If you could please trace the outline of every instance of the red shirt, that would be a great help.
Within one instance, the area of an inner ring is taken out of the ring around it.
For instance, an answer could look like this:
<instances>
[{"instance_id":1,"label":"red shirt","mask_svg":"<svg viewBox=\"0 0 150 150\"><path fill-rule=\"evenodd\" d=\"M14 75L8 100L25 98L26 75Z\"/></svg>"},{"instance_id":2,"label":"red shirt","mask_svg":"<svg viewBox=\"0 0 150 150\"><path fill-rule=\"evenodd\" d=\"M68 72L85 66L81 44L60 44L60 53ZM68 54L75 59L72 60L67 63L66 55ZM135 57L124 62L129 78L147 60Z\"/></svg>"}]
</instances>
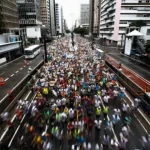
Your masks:
<instances>
[{"instance_id":1,"label":"red shirt","mask_svg":"<svg viewBox=\"0 0 150 150\"><path fill-rule=\"evenodd\" d=\"M68 129L72 130L70 129L73 129L73 127L72 123L68 123L68 127L67 125Z\"/></svg>"}]
</instances>

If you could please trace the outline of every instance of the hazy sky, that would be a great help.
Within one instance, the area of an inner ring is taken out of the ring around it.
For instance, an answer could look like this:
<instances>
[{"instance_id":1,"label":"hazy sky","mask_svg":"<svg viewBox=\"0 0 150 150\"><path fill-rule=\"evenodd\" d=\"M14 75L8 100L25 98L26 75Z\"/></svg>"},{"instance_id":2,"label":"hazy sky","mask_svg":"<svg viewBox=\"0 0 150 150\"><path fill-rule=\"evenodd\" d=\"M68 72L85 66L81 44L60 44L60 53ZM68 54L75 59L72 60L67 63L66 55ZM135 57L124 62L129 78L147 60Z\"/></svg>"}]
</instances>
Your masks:
<instances>
[{"instance_id":1,"label":"hazy sky","mask_svg":"<svg viewBox=\"0 0 150 150\"><path fill-rule=\"evenodd\" d=\"M75 24L75 20L79 20L80 16L80 4L89 4L89 0L56 0L56 2L60 3L62 5L63 9L64 20L65 19L66 19L68 27L71 28L73 23L74 24Z\"/></svg>"}]
</instances>

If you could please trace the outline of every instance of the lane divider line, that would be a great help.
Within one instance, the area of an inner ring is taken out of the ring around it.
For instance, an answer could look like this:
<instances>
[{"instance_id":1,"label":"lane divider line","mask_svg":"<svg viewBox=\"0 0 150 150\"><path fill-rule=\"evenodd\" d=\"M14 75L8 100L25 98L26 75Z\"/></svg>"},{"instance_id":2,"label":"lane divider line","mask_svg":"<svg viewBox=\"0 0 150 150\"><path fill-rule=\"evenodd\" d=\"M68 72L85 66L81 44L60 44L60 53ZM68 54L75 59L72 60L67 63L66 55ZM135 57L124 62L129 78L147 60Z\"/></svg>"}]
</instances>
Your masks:
<instances>
[{"instance_id":1,"label":"lane divider line","mask_svg":"<svg viewBox=\"0 0 150 150\"><path fill-rule=\"evenodd\" d=\"M10 79L8 77L7 79L6 77L5 82Z\"/></svg>"},{"instance_id":2,"label":"lane divider line","mask_svg":"<svg viewBox=\"0 0 150 150\"><path fill-rule=\"evenodd\" d=\"M150 122L148 120L141 111L141 110L138 109L138 111L146 121L148 124L149 126L150 124ZM132 105L133 103L133 102L126 92L125 93L126 97L128 98L131 103Z\"/></svg>"},{"instance_id":3,"label":"lane divider line","mask_svg":"<svg viewBox=\"0 0 150 150\"><path fill-rule=\"evenodd\" d=\"M137 109L137 110L145 120L148 124L149 126L150 124L150 122L148 120L141 111L142 110ZM132 100L129 96L125 90L125 93L124 91L125 95L132 105L133 104L134 104ZM141 121L140 121L136 115L134 115L135 117L141 125L146 132L147 134L148 132L145 128ZM119 86L119 84L117 83L118 88ZM125 100L124 99L124 101L125 101Z\"/></svg>"},{"instance_id":4,"label":"lane divider line","mask_svg":"<svg viewBox=\"0 0 150 150\"><path fill-rule=\"evenodd\" d=\"M23 68L20 68L21 71Z\"/></svg>"},{"instance_id":5,"label":"lane divider line","mask_svg":"<svg viewBox=\"0 0 150 150\"><path fill-rule=\"evenodd\" d=\"M6 130L5 130L0 138L0 142L1 142L8 131L9 129L9 127L7 127ZM25 98L26 101L31 93L31 91L30 91ZM16 113L11 120L12 123L15 119L16 117Z\"/></svg>"},{"instance_id":6,"label":"lane divider line","mask_svg":"<svg viewBox=\"0 0 150 150\"><path fill-rule=\"evenodd\" d=\"M9 77L13 77L15 75L13 74Z\"/></svg>"},{"instance_id":7,"label":"lane divider line","mask_svg":"<svg viewBox=\"0 0 150 150\"><path fill-rule=\"evenodd\" d=\"M118 145L119 143L119 141L115 132L112 126L111 128L114 135L115 140L117 143ZM105 106L101 97L100 95L100 99L103 107L105 107ZM108 121L110 121L110 119L108 115L107 116Z\"/></svg>"},{"instance_id":8,"label":"lane divider line","mask_svg":"<svg viewBox=\"0 0 150 150\"><path fill-rule=\"evenodd\" d=\"M16 73L20 72L18 71L14 72Z\"/></svg>"},{"instance_id":9,"label":"lane divider line","mask_svg":"<svg viewBox=\"0 0 150 150\"><path fill-rule=\"evenodd\" d=\"M26 115L25 113L23 117L21 120L20 124L17 128L15 132L8 145L8 147L10 147L17 133L20 128L21 124L23 121ZM33 98L32 99L32 100L29 106L28 105L28 109L29 109L32 103L36 96L36 93ZM31 91L30 90L30 92L31 92Z\"/></svg>"}]
</instances>

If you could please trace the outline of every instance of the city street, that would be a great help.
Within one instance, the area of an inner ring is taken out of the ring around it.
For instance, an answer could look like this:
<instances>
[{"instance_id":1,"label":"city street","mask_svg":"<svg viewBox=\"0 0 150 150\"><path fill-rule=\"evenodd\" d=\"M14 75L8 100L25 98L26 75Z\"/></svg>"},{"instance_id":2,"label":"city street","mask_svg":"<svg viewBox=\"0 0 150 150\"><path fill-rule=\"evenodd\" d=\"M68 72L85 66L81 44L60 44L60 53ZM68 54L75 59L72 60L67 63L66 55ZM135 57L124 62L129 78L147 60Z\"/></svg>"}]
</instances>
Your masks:
<instances>
[{"instance_id":1,"label":"city street","mask_svg":"<svg viewBox=\"0 0 150 150\"><path fill-rule=\"evenodd\" d=\"M41 61L43 58L41 53L40 56L39 54L36 58L28 60L27 59L28 65L25 65L24 60L25 60L24 57L22 57L19 59L8 64L9 65L5 65L5 66L0 68L0 72L2 72L0 76L4 78L5 82L5 85L4 86L0 86L0 100L8 94L8 91L13 89L16 85L18 83L28 74L28 69L30 65L32 67L30 68L35 68Z\"/></svg>"},{"instance_id":2,"label":"city street","mask_svg":"<svg viewBox=\"0 0 150 150\"><path fill-rule=\"evenodd\" d=\"M55 87L49 89L49 93L46 97L46 101L38 96L39 94L35 93L36 97L32 100L37 102L31 103L31 110L33 110L33 107L36 107L38 113L33 118L32 113L26 116L21 119L21 124L17 125L16 123L10 130L2 141L2 143L16 149L22 148L23 149L36 149L43 150L42 146L45 141L41 136L42 136L43 131L48 134L50 134L50 138L47 136L46 140L51 143L52 150L60 149L65 150L70 150L73 143L77 144L74 137L71 145L69 144L67 132L67 127L65 122L57 122L55 115L55 109L52 111L52 107L55 103L57 109L58 99L67 98L70 102L65 104L68 109L71 109L70 106L76 111L77 107L76 106L77 96L80 96L81 92L82 86L85 84L90 85L92 74L96 75L94 70L90 77L89 75L78 72L78 64L82 68L81 66L85 66L89 67L86 63L92 64L92 61L88 60L88 58L94 58L93 67L96 62L100 63L102 62L97 61L97 56L95 55L95 51L93 51L84 47L87 42L84 38L79 37L75 40L78 45L77 51L73 52L67 49L74 49L69 46L70 40L69 38L65 38L61 40L58 45L59 49L52 51L53 55L53 60L43 67L52 70L49 75L54 74L62 68L62 71L65 70L68 72L73 67L77 72L74 74L74 70L72 73L76 76L77 73L81 83L82 83L78 89L78 86L74 96L71 100L70 94L63 96L59 95L56 86L60 84L60 90L64 89L63 84L70 84L65 80L60 81L61 77L58 73L58 79L56 76L52 76L58 81ZM83 130L83 136L86 142L90 142L92 146L91 150L95 150L95 144L103 145L103 138L105 134L107 126L110 127L109 136L110 136L110 140L114 140L117 144L120 144L120 134L125 121L122 113L121 112L120 120L114 128L109 122L109 120L111 124L113 121L114 109L122 109L123 101L119 98L113 98L112 94L108 94L110 97L107 105L104 100L104 95L100 94L99 100L102 110L106 107L104 106L109 106L108 116L105 121L102 113L100 119L102 121L100 133L98 133L93 124L92 132L90 136L86 135L86 130ZM142 148L142 143L141 138L147 134L144 129L144 124L141 125L135 117L128 114L131 118L130 128L130 132L127 141L126 150L133 150ZM86 96L93 101L93 105L90 106L89 102L86 107L84 100L84 95L81 94L82 100L81 102L77 102L83 112L83 116L79 118L79 120L75 117L73 120L77 122L85 117L90 118L87 114L89 107L92 111L92 120L96 119L95 109L96 110L95 104L96 99L94 98L98 91L92 90L91 93L86 93L85 96ZM59 141L52 132L52 127L58 124L59 130L64 130L61 144L60 146ZM40 136L42 139L42 144L39 145L35 143L35 146L33 147L34 140L34 136ZM64 58L64 53L76 55L76 58L68 59ZM33 126L34 130L30 132L30 128L24 128L27 123L30 127ZM50 111L50 113L47 120L45 115L44 111ZM112 93L109 91L114 89L114 85L110 88L106 87L106 91ZM42 94L44 93L41 91L43 88L36 83L35 85L39 88ZM42 106L38 106L38 99L41 100ZM41 122L39 121L42 119L44 122L41 129L40 126ZM67 79L72 81L73 84L73 76L71 76ZM60 113L63 111L62 107L58 106ZM57 91L58 97L53 92L54 89ZM85 78L85 83L83 84L81 80ZM102 68L103 72L104 77L105 68L106 67ZM46 79L45 76L39 78L42 79ZM101 92L105 89L101 86ZM20 141L24 137L23 143ZM120 92L119 87L117 87L119 93ZM70 103L73 99L73 105ZM63 51L61 47L65 47ZM46 75L44 72L41 72L41 76L43 73ZM94 83L94 85L98 85L98 83ZM69 119L67 115L67 123ZM87 71L87 74L90 69L90 67ZM67 76L67 73L64 78L64 80ZM74 93L74 90L69 89ZM127 97L123 100L126 101ZM51 83L51 80L47 81ZM54 99L54 102L51 100ZM107 82L109 83L109 79ZM79 144L80 146L83 144Z\"/></svg>"}]
</instances>

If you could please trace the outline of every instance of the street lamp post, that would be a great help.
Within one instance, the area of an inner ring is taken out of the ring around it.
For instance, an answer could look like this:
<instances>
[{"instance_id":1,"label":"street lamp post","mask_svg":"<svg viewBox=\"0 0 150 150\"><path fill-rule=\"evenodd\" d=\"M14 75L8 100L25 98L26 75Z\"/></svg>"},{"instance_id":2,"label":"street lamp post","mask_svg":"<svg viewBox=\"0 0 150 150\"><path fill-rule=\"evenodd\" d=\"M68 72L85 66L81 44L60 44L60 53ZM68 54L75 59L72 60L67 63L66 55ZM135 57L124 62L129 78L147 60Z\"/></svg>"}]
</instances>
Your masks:
<instances>
[{"instance_id":1,"label":"street lamp post","mask_svg":"<svg viewBox=\"0 0 150 150\"><path fill-rule=\"evenodd\" d=\"M21 45L21 51L23 55L24 53L23 40L22 35L20 35Z\"/></svg>"},{"instance_id":2,"label":"street lamp post","mask_svg":"<svg viewBox=\"0 0 150 150\"><path fill-rule=\"evenodd\" d=\"M45 57L45 63L49 62L48 61L47 56L47 52L46 41L45 34L44 36L44 45Z\"/></svg>"}]
</instances>

